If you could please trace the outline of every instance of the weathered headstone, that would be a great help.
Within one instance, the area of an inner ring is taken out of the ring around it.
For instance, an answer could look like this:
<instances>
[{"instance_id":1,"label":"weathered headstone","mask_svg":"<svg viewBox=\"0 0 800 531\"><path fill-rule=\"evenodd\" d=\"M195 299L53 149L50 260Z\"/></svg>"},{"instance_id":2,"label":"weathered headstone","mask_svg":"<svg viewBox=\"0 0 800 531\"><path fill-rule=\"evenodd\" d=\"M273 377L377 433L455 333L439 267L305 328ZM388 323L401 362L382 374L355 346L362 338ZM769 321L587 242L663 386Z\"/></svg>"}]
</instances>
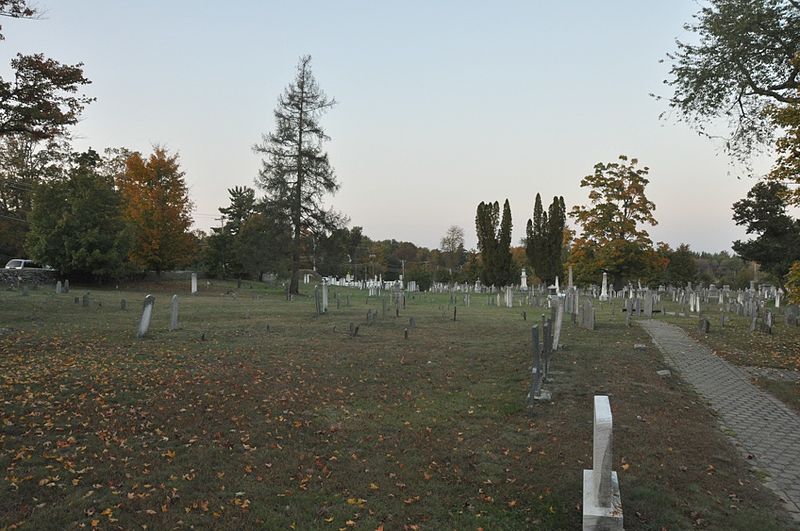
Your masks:
<instances>
[{"instance_id":1,"label":"weathered headstone","mask_svg":"<svg viewBox=\"0 0 800 531\"><path fill-rule=\"evenodd\" d=\"M171 308L170 331L178 329L178 298L177 294L174 294L171 300Z\"/></svg>"},{"instance_id":2,"label":"weathered headstone","mask_svg":"<svg viewBox=\"0 0 800 531\"><path fill-rule=\"evenodd\" d=\"M322 303L321 309L322 313L327 313L328 307L328 287L327 282L323 282L322 287L322 298L321 305Z\"/></svg>"},{"instance_id":3,"label":"weathered headstone","mask_svg":"<svg viewBox=\"0 0 800 531\"><path fill-rule=\"evenodd\" d=\"M700 318L698 324L698 330L699 332L704 334L708 334L710 330L710 323L708 319L704 318Z\"/></svg>"},{"instance_id":4,"label":"weathered headstone","mask_svg":"<svg viewBox=\"0 0 800 531\"><path fill-rule=\"evenodd\" d=\"M57 282L55 290L56 294L61 294L62 292L62 283L59 279Z\"/></svg>"},{"instance_id":5,"label":"weathered headstone","mask_svg":"<svg viewBox=\"0 0 800 531\"><path fill-rule=\"evenodd\" d=\"M617 473L612 470L612 430L613 426L612 417L608 396L594 396L593 448L593 469L583 471L583 530L623 530L623 514Z\"/></svg>"},{"instance_id":6,"label":"weathered headstone","mask_svg":"<svg viewBox=\"0 0 800 531\"><path fill-rule=\"evenodd\" d=\"M127 303L126 299L122 298L120 302L120 308L122 311L126 311L127 309Z\"/></svg>"},{"instance_id":7,"label":"weathered headstone","mask_svg":"<svg viewBox=\"0 0 800 531\"><path fill-rule=\"evenodd\" d=\"M82 306L85 307L89 307L90 303L90 296L89 292L87 292L83 295L82 300Z\"/></svg>"},{"instance_id":8,"label":"weathered headstone","mask_svg":"<svg viewBox=\"0 0 800 531\"><path fill-rule=\"evenodd\" d=\"M607 272L603 272L601 292L599 299L601 301L607 301L609 298L608 289L608 285Z\"/></svg>"},{"instance_id":9,"label":"weathered headstone","mask_svg":"<svg viewBox=\"0 0 800 531\"><path fill-rule=\"evenodd\" d=\"M193 272L191 275L191 294L194 295L198 292L197 277L197 273Z\"/></svg>"},{"instance_id":10,"label":"weathered headstone","mask_svg":"<svg viewBox=\"0 0 800 531\"><path fill-rule=\"evenodd\" d=\"M64 283L64 287L63 289L64 293L69 293L70 288L68 279L65 279Z\"/></svg>"},{"instance_id":11,"label":"weathered headstone","mask_svg":"<svg viewBox=\"0 0 800 531\"><path fill-rule=\"evenodd\" d=\"M137 337L141 338L145 336L149 329L152 316L155 299L154 295L148 294L144 299L142 315L141 318L137 333Z\"/></svg>"},{"instance_id":12,"label":"weathered headstone","mask_svg":"<svg viewBox=\"0 0 800 531\"><path fill-rule=\"evenodd\" d=\"M556 310L556 314L554 322L553 333L552 350L556 351L559 347L560 335L563 321L564 309L564 302L562 297L558 297L556 302L557 306Z\"/></svg>"}]
</instances>

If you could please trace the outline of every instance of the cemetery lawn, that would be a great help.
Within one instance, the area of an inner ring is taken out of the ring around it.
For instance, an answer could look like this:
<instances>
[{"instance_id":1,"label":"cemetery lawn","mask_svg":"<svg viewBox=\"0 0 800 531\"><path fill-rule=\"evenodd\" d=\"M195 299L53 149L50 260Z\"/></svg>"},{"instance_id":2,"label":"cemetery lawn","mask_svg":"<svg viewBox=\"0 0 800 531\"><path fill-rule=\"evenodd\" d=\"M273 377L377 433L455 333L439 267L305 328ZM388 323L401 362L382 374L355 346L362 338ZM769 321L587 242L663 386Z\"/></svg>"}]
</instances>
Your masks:
<instances>
[{"instance_id":1,"label":"cemetery lawn","mask_svg":"<svg viewBox=\"0 0 800 531\"><path fill-rule=\"evenodd\" d=\"M470 308L459 304L455 323L447 295L410 295L400 317L364 292L337 288L340 308L332 294L329 314L315 317L313 291L288 303L279 291L219 285L191 298L183 284L132 285L129 291L94 291L88 309L72 302L79 289L57 296L49 289L33 290L27 298L9 291L0 292L0 469L0 528L57 529L205 528L228 529L575 529L581 527L582 469L592 467L592 395L608 393L614 417L614 469L619 473L626 529L785 529L793 526L773 495L748 468L718 428L714 416L684 383L654 374L665 365L644 331L598 306L598 329L592 333L565 322L561 340L566 348L553 357L552 403L538 403L530 415L525 399L530 383L530 324L546 309L488 307L485 296L473 295ZM136 340L135 333L145 288L157 297L150 336ZM179 292L181 329L169 333L169 297ZM379 311L377 321L368 326L364 319L369 308ZM346 333L351 322L360 327L357 338ZM403 340L410 316L417 324ZM122 297L128 300L128 311L119 310Z\"/></svg>"},{"instance_id":2,"label":"cemetery lawn","mask_svg":"<svg viewBox=\"0 0 800 531\"><path fill-rule=\"evenodd\" d=\"M720 329L720 316L717 305L709 303L702 313L711 323L709 335L698 332L698 317L669 317L669 321L682 327L696 340L704 342L714 350L717 355L736 365L747 367L769 368L795 372L800 371L800 327L786 325L781 309L769 308L776 313L772 334L767 334L760 331L750 332L750 321L748 317L727 313L725 327ZM752 381L761 388L769 392L800 413L800 380L784 381L762 377L754 377Z\"/></svg>"}]
</instances>

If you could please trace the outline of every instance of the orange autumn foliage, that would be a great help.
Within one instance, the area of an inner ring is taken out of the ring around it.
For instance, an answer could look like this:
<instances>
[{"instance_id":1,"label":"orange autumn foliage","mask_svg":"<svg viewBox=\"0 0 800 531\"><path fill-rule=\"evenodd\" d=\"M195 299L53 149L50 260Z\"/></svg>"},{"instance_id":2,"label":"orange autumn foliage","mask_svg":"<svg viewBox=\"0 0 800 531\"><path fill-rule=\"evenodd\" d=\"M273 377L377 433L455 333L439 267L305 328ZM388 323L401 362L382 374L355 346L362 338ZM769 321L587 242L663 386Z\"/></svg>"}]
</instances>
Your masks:
<instances>
[{"instance_id":1,"label":"orange autumn foliage","mask_svg":"<svg viewBox=\"0 0 800 531\"><path fill-rule=\"evenodd\" d=\"M192 238L188 231L192 221L191 216L192 205L188 196L188 191L184 178L184 172L180 171L177 154L169 155L164 148L156 146L147 161L137 151L127 158L125 165L125 173L119 177L117 184L125 199L124 215L135 228L135 243L130 254L131 261L141 267L159 272L188 262L191 258Z\"/></svg>"}]
</instances>

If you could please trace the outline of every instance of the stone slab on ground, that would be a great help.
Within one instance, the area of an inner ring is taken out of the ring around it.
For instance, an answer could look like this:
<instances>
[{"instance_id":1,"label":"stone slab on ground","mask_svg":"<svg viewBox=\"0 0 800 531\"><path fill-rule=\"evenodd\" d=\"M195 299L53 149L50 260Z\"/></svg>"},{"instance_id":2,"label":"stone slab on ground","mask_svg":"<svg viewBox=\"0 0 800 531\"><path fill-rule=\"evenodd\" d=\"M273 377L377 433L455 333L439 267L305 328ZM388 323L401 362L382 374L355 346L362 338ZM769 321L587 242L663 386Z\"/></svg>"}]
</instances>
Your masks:
<instances>
[{"instance_id":1,"label":"stone slab on ground","mask_svg":"<svg viewBox=\"0 0 800 531\"><path fill-rule=\"evenodd\" d=\"M768 475L765 485L771 489L782 499L795 520L800 521L800 416L783 403L751 383L749 373L715 355L711 349L689 337L681 328L662 321L648 320L638 322L649 334L658 348L664 353L666 361L709 402L712 408L719 413L723 426L733 433L732 440L745 456L754 456L747 462Z\"/></svg>"}]
</instances>

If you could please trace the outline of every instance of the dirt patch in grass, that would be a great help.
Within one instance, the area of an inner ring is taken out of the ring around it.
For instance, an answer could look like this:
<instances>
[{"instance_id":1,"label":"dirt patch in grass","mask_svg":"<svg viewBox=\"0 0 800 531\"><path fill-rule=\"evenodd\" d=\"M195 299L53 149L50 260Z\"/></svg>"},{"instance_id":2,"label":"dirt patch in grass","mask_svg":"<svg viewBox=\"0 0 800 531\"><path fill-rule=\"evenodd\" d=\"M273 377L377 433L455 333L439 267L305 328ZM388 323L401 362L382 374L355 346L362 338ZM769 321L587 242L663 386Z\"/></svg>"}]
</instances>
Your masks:
<instances>
[{"instance_id":1,"label":"dirt patch in grass","mask_svg":"<svg viewBox=\"0 0 800 531\"><path fill-rule=\"evenodd\" d=\"M66 297L39 292L23 300L14 293L0 293L0 319L15 330L0 338L0 466L3 470L0 527L23 524L31 528L97 527L126 529L138 527L349 529L576 529L581 523L582 469L591 467L592 395L609 394L614 415L614 469L619 471L626 529L754 529L784 529L790 525L774 497L740 459L699 397L678 380L655 375L664 364L657 349L633 350L634 343L649 343L645 334L600 310L597 331L589 332L565 323L561 342L567 347L553 357L552 401L528 411L524 400L530 384L530 327L534 316L548 310L529 307L527 322L518 310L479 305L458 308L458 322L453 322L447 296L414 296L398 319L392 314L367 325L366 309L382 310L382 302L356 291L333 290L330 314L315 318L313 299L300 298L289 304L280 293L215 286L215 292L181 298L181 330L168 332L170 286L161 283L151 335L141 341L134 338L141 293L93 292L94 304L86 309ZM334 310L337 296L351 295L351 306ZM350 321L360 326L358 338L347 335ZM127 297L131 311L118 310L120 297ZM409 316L418 323L404 340Z\"/></svg>"}]
</instances>

